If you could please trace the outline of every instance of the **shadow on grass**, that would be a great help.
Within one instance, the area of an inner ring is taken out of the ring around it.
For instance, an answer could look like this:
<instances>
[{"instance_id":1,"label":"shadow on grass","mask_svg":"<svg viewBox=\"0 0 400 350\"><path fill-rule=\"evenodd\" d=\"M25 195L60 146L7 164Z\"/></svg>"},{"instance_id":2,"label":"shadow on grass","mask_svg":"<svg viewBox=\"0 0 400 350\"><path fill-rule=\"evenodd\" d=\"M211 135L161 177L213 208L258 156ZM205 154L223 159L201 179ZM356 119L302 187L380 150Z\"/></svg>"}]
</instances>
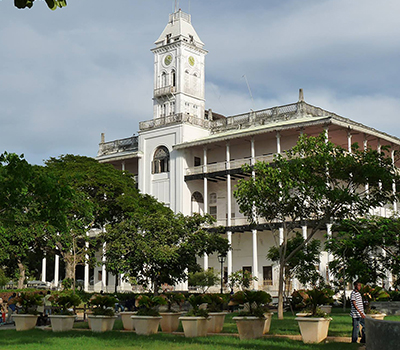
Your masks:
<instances>
[{"instance_id":1,"label":"shadow on grass","mask_svg":"<svg viewBox=\"0 0 400 350\"><path fill-rule=\"evenodd\" d=\"M19 332L12 330L2 331L0 341L0 349L14 350L17 349L33 349L37 350L52 349L74 350L81 349L90 350L109 349L150 349L165 350L169 349L200 350L241 349L276 350L297 349L295 350L324 349L330 350L343 349L357 349L357 345L353 344L338 343L318 344L304 344L301 342L288 339L273 338L243 341L236 337L212 336L196 338L185 338L182 336L166 334L160 334L149 336L139 336L134 333L109 332L97 334L91 332L79 331L73 331L65 333L56 333L36 329L31 331Z\"/></svg>"}]
</instances>

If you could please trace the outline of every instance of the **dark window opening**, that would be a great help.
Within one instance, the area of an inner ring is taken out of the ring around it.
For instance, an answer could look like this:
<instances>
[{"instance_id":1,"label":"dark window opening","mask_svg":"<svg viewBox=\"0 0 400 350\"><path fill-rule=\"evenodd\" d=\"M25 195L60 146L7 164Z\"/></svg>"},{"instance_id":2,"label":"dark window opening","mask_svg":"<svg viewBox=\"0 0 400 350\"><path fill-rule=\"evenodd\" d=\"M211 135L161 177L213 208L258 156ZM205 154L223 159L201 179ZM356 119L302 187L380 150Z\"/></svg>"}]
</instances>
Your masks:
<instances>
[{"instance_id":1,"label":"dark window opening","mask_svg":"<svg viewBox=\"0 0 400 350\"><path fill-rule=\"evenodd\" d=\"M194 157L194 166L201 166L201 158L199 157Z\"/></svg>"},{"instance_id":2,"label":"dark window opening","mask_svg":"<svg viewBox=\"0 0 400 350\"><path fill-rule=\"evenodd\" d=\"M167 148L163 146L160 146L155 152L153 160L152 168L152 172L153 174L160 173L169 172L169 158L170 160L169 152Z\"/></svg>"}]
</instances>

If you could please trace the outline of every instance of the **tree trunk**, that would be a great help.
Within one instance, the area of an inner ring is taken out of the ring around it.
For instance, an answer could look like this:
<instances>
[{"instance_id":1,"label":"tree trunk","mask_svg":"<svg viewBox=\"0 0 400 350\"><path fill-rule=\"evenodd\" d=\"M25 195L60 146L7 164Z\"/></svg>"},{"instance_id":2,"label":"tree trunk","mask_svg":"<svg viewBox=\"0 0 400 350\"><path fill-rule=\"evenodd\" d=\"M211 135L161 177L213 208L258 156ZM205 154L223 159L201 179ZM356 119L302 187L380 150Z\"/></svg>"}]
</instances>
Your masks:
<instances>
[{"instance_id":1,"label":"tree trunk","mask_svg":"<svg viewBox=\"0 0 400 350\"><path fill-rule=\"evenodd\" d=\"M67 279L69 278L73 280L75 275L74 271L75 269L75 267L73 263L68 260L70 259L65 259L65 268L66 274L65 278Z\"/></svg>"},{"instance_id":2,"label":"tree trunk","mask_svg":"<svg viewBox=\"0 0 400 350\"><path fill-rule=\"evenodd\" d=\"M25 276L26 270L25 266L24 266L20 260L19 259L17 263L18 265L19 271L18 288L19 289L23 289L24 287Z\"/></svg>"},{"instance_id":3,"label":"tree trunk","mask_svg":"<svg viewBox=\"0 0 400 350\"><path fill-rule=\"evenodd\" d=\"M283 259L281 259L279 269L279 277L278 296L278 319L283 319L283 299L284 279L284 263Z\"/></svg>"}]
</instances>

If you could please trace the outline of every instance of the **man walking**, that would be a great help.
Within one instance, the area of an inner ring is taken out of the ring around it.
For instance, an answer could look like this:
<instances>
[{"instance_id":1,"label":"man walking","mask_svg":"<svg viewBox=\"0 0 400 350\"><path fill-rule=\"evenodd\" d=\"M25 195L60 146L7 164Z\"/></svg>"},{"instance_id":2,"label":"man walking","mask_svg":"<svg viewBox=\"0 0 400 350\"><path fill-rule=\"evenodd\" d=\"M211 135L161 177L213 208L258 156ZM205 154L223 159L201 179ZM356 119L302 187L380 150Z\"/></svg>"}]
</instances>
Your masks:
<instances>
[{"instance_id":1,"label":"man walking","mask_svg":"<svg viewBox=\"0 0 400 350\"><path fill-rule=\"evenodd\" d=\"M350 297L351 305L351 310L350 315L352 318L353 331L352 332L352 342L355 343L357 342L359 334L359 328L361 323L362 329L362 335L360 343L365 343L365 318L364 307L362 297L360 293L361 287L361 283L357 280L354 284L354 288L352 292Z\"/></svg>"}]
</instances>

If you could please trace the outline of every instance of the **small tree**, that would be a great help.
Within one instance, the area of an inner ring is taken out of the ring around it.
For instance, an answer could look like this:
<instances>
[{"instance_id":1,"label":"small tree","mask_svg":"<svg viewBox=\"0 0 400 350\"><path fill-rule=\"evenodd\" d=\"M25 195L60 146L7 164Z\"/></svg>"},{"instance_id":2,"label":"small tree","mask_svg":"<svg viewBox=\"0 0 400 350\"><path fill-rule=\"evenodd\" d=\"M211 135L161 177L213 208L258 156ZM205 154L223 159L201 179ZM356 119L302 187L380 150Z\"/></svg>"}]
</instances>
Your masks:
<instances>
[{"instance_id":1,"label":"small tree","mask_svg":"<svg viewBox=\"0 0 400 350\"><path fill-rule=\"evenodd\" d=\"M393 184L399 182L400 177L393 164L391 157L386 156L387 148L383 147L380 151L370 149L360 150L357 145L353 145L351 153L347 150L328 141L324 135L309 137L301 135L296 146L282 154L275 155L273 164L258 162L253 166L245 166L244 170L248 173L254 171L255 177L241 180L234 194L237 199L240 209L248 218L251 223L258 224L261 218L270 228L279 251L279 275L278 318L283 319L283 299L284 271L286 263L313 238L316 232L326 229L328 223L346 218L353 218L365 215L372 208L382 206L399 198L393 191ZM288 237L296 230L301 221L306 221L309 229L308 238L288 255L286 254ZM283 229L283 237L280 237L279 227Z\"/></svg>"},{"instance_id":2,"label":"small tree","mask_svg":"<svg viewBox=\"0 0 400 350\"><path fill-rule=\"evenodd\" d=\"M305 285L309 283L315 286L322 277L319 272L315 267L320 264L320 241L315 239L311 240L307 245L304 245L304 239L300 233L296 232L295 235L287 240L286 256L289 256L298 246L302 246L302 249L298 250L290 259L285 258L284 277L285 284L287 287L286 296L289 292L288 288L292 279L294 278L298 279L301 284ZM271 246L267 255L267 258L276 263L279 263L280 259L279 247L275 246Z\"/></svg>"},{"instance_id":3,"label":"small tree","mask_svg":"<svg viewBox=\"0 0 400 350\"><path fill-rule=\"evenodd\" d=\"M239 270L235 272L234 272L228 276L228 284L231 290L232 289L237 288L241 290L249 289L253 281L257 281L259 279L255 276L252 276L252 275L249 271L245 270Z\"/></svg>"},{"instance_id":4,"label":"small tree","mask_svg":"<svg viewBox=\"0 0 400 350\"><path fill-rule=\"evenodd\" d=\"M65 0L45 0L46 3L48 7L52 10L53 10L67 6L67 1ZM18 9L31 8L33 5L35 0L14 0L14 3L15 7L20 8Z\"/></svg>"},{"instance_id":5,"label":"small tree","mask_svg":"<svg viewBox=\"0 0 400 350\"><path fill-rule=\"evenodd\" d=\"M213 268L209 268L209 269L196 272L190 272L189 275L188 282L189 286L195 286L201 289L202 293L206 293L209 288L216 285L219 281L219 274L215 272Z\"/></svg>"}]
</instances>

